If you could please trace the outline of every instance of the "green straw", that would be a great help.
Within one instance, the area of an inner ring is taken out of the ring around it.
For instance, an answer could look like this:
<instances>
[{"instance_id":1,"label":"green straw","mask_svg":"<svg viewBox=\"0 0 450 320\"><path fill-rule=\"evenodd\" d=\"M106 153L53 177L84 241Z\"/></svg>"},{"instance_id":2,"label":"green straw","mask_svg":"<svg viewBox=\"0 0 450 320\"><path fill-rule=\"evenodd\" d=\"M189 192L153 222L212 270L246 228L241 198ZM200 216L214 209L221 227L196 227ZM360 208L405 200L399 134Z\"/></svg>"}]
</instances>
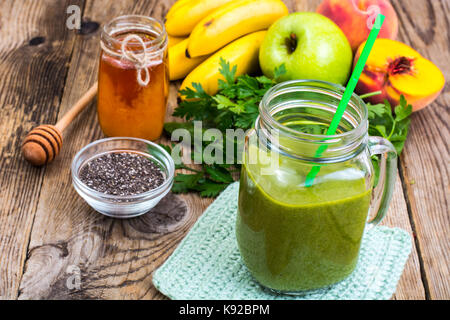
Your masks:
<instances>
[{"instance_id":1,"label":"green straw","mask_svg":"<svg viewBox=\"0 0 450 320\"><path fill-rule=\"evenodd\" d=\"M352 73L342 98L339 104L335 114L325 135L334 135L338 127L342 117L354 91L368 58L385 18L381 13L376 18L375 23L369 35L365 45L356 65ZM320 165L316 165L311 169L306 178L305 183L306 187L311 187L317 174L320 172ZM317 150L315 154L315 158L319 158L327 148L327 145L321 145Z\"/></svg>"}]
</instances>

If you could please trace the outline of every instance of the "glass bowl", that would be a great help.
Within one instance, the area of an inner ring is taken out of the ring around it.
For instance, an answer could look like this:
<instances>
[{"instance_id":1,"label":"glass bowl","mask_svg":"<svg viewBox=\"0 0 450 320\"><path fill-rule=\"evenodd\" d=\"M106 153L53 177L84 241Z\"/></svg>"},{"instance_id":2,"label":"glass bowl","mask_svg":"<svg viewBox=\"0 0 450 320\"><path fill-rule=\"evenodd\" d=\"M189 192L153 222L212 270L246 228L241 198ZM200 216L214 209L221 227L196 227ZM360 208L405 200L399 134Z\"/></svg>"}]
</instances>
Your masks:
<instances>
[{"instance_id":1,"label":"glass bowl","mask_svg":"<svg viewBox=\"0 0 450 320\"><path fill-rule=\"evenodd\" d=\"M127 137L115 137L95 141L87 145L76 154L72 162L71 171L73 186L80 196L95 210L107 216L118 218L132 218L144 214L154 207L171 189L173 183L175 167L174 162L170 155L160 146L152 142L142 139ZM123 196L112 195L99 192L89 187L80 180L79 175L82 167L89 161L97 157L110 153L115 153L117 152L127 152L140 154L147 157L159 166L164 177L164 182L156 188L140 194Z\"/></svg>"}]
</instances>

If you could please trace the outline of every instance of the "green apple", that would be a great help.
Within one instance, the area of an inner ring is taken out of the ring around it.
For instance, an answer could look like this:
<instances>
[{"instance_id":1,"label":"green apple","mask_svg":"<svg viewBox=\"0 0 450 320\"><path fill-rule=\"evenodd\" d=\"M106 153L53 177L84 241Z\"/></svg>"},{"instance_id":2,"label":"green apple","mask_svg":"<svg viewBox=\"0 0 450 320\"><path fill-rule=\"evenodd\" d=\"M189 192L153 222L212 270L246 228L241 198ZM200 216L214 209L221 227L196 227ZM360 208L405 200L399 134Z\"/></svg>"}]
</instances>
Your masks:
<instances>
[{"instance_id":1,"label":"green apple","mask_svg":"<svg viewBox=\"0 0 450 320\"><path fill-rule=\"evenodd\" d=\"M269 29L264 39L260 49L259 57L261 69L266 76L273 79L275 68L284 64L287 72L278 80L282 81L300 79L307 79L327 81L344 85L348 79L352 64L352 50L346 37L339 27L332 21L321 14L310 12L297 12L282 18L274 23Z\"/></svg>"}]
</instances>

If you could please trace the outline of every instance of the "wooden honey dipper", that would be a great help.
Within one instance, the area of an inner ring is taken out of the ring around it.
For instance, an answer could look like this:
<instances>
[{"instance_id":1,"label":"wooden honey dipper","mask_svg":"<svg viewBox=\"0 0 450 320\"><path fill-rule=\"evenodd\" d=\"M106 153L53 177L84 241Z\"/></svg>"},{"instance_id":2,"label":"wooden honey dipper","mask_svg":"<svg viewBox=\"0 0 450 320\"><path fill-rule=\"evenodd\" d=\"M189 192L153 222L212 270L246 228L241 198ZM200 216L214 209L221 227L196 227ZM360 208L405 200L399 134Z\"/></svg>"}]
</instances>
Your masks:
<instances>
[{"instance_id":1,"label":"wooden honey dipper","mask_svg":"<svg viewBox=\"0 0 450 320\"><path fill-rule=\"evenodd\" d=\"M33 165L40 166L49 163L54 160L61 150L62 146L62 133L66 128L86 106L87 106L97 93L98 83L96 82L72 107L55 125L41 125L30 131L24 140L22 146L22 152L25 159Z\"/></svg>"}]
</instances>

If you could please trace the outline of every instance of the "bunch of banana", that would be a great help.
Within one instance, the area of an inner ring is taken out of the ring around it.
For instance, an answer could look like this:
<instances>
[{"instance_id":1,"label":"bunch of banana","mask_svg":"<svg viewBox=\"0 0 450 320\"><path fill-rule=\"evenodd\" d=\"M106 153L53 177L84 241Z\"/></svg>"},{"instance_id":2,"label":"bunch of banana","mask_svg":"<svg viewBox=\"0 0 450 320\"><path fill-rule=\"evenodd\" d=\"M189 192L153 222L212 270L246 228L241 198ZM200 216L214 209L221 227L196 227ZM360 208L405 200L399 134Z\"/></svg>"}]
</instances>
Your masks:
<instances>
[{"instance_id":1,"label":"bunch of banana","mask_svg":"<svg viewBox=\"0 0 450 320\"><path fill-rule=\"evenodd\" d=\"M178 0L169 11L166 17L166 29L169 35L169 60L170 80L177 80L186 77L181 88L190 87L192 82L200 82L207 93L213 94L218 90L217 81L221 76L219 72L219 62L221 57L233 65L237 65L237 76L254 70L258 65L258 51L265 34L265 30L278 19L288 14L288 10L281 0Z\"/></svg>"},{"instance_id":2,"label":"bunch of banana","mask_svg":"<svg viewBox=\"0 0 450 320\"><path fill-rule=\"evenodd\" d=\"M177 37L169 35L168 38L168 47L170 48L174 46L180 42L188 38L184 37Z\"/></svg>"}]
</instances>

